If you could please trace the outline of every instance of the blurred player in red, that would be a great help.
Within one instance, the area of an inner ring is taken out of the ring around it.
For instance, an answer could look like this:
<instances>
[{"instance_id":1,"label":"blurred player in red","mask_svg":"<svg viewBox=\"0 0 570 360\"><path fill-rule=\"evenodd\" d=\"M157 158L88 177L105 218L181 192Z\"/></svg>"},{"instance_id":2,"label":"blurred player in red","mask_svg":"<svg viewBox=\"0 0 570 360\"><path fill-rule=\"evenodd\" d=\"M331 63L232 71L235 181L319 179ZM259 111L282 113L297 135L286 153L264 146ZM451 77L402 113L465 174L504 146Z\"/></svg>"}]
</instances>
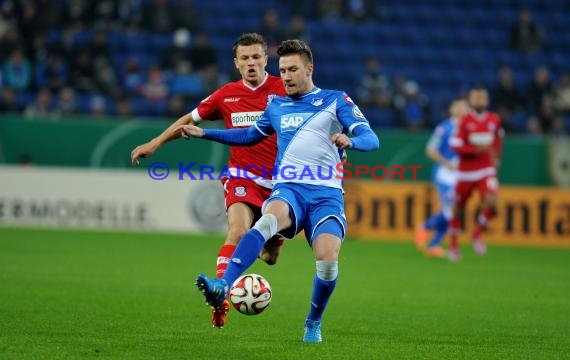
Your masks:
<instances>
[{"instance_id":1,"label":"blurred player in red","mask_svg":"<svg viewBox=\"0 0 570 360\"><path fill-rule=\"evenodd\" d=\"M483 256L486 252L486 247L482 240L481 236L487 225L496 215L497 198L499 187L497 176L497 171L504 133L499 116L495 113L487 110L489 104L488 93L484 88L474 88L469 93L469 103L471 107L471 111L463 117L450 141L451 147L459 156L457 182L455 188L455 195L453 215L450 221L450 235L449 258L452 262L460 259L458 241L460 229L466 203L475 189L479 191L481 198L481 210L477 218L477 222L471 238L476 254Z\"/></svg>"},{"instance_id":2,"label":"blurred player in red","mask_svg":"<svg viewBox=\"0 0 570 360\"><path fill-rule=\"evenodd\" d=\"M203 120L214 120L223 119L227 129L252 126L261 116L267 105L276 95L285 95L284 86L280 78L268 74L265 70L268 60L267 45L262 36L256 33L248 33L240 36L233 45L234 63L241 75L241 80L226 84L205 99L191 112L181 117L164 131L161 135L135 148L130 155L133 165L138 164L138 159L149 157L163 144L180 137L180 131L173 131L181 125L196 124ZM218 278L222 277L239 241L261 215L261 206L271 193L271 179L277 152L276 138L274 134L254 146L242 147L236 146L230 148L230 157L228 165L228 173L235 176L223 179L228 225L228 232L224 243L219 251L217 258L216 273ZM266 246L260 254L261 259L271 265L276 262L283 239L276 235ZM227 299L222 306L212 309L212 325L219 328L224 326L229 306ZM245 177L242 170L248 166L252 167Z\"/></svg>"}]
</instances>

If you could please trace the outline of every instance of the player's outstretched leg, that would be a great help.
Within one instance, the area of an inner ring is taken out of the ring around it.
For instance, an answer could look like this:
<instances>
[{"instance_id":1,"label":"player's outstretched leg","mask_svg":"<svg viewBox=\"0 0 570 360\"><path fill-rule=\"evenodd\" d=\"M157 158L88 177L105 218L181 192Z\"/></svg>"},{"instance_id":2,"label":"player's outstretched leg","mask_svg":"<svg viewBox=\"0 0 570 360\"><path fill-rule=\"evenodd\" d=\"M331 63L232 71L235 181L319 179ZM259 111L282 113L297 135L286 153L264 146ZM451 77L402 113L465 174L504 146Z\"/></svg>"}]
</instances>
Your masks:
<instances>
[{"instance_id":1,"label":"player's outstretched leg","mask_svg":"<svg viewBox=\"0 0 570 360\"><path fill-rule=\"evenodd\" d=\"M304 331L303 342L308 343L322 343L321 328L321 322L307 319L304 326Z\"/></svg>"},{"instance_id":2,"label":"player's outstretched leg","mask_svg":"<svg viewBox=\"0 0 570 360\"><path fill-rule=\"evenodd\" d=\"M214 307L218 307L222 305L224 301L227 297L229 291L229 287L227 283L224 279L209 279L205 274L199 274L196 280L196 285L200 291L204 294L206 301L208 304Z\"/></svg>"},{"instance_id":3,"label":"player's outstretched leg","mask_svg":"<svg viewBox=\"0 0 570 360\"><path fill-rule=\"evenodd\" d=\"M284 238L279 235L275 235L266 242L265 243L263 248L260 253L259 258L263 261L270 265L274 265L277 261L278 255L279 257L280 250L284 243Z\"/></svg>"}]
</instances>

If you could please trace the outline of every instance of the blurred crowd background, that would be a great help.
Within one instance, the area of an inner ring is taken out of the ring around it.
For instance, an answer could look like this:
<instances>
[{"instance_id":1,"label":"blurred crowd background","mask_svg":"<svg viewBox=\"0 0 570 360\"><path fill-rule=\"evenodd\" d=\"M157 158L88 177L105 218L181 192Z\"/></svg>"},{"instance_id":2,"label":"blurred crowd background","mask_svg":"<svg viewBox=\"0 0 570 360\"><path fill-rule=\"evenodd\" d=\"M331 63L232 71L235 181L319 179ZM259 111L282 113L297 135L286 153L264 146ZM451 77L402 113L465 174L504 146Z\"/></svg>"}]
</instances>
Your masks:
<instances>
[{"instance_id":1,"label":"blurred crowd background","mask_svg":"<svg viewBox=\"0 0 570 360\"><path fill-rule=\"evenodd\" d=\"M270 57L269 71L277 75L276 47L283 39L300 38L311 44L315 57L315 81L318 86L345 90L356 100L374 126L380 128L404 128L420 131L431 128L445 117L448 104L452 99L464 96L470 87L481 84L489 90L493 109L500 114L508 132L540 137L569 135L570 128L570 2L562 0L415 0L405 1L335 0L201 1L181 0L0 0L0 112L20 112L27 117L55 120L70 116L85 121L95 121L100 117L116 117L117 121L139 118L173 120L194 108L198 102L227 81L237 80L239 74L234 69L231 48L234 41L243 32L259 31L269 43Z\"/></svg>"}]
</instances>

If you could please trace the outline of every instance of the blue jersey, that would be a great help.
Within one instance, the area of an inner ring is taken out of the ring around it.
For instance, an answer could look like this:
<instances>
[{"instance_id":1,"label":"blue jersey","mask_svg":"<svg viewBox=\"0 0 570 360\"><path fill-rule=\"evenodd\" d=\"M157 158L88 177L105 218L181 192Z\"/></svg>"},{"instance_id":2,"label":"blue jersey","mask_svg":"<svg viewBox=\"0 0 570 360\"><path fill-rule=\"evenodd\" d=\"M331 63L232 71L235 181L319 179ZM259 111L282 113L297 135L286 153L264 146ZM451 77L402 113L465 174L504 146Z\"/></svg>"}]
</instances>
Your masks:
<instances>
[{"instance_id":1,"label":"blue jersey","mask_svg":"<svg viewBox=\"0 0 570 360\"><path fill-rule=\"evenodd\" d=\"M455 130L455 123L453 119L450 118L440 123L435 129L434 132L430 138L427 146L436 150L447 160L451 162L457 162L457 155L451 148L449 141ZM449 185L453 185L456 179L456 175L454 171L451 171L443 167L439 164L435 163L432 169L432 177L435 182L441 183Z\"/></svg>"},{"instance_id":2,"label":"blue jersey","mask_svg":"<svg viewBox=\"0 0 570 360\"><path fill-rule=\"evenodd\" d=\"M342 189L342 174L339 169L342 153L331 140L333 133L350 133L358 126L370 127L368 122L358 107L353 102L347 94L341 91L327 90L314 87L312 91L298 98L284 97L276 97L268 106L263 115L254 125L263 135L268 136L277 132L278 151L273 179L275 183L291 182L325 186Z\"/></svg>"}]
</instances>

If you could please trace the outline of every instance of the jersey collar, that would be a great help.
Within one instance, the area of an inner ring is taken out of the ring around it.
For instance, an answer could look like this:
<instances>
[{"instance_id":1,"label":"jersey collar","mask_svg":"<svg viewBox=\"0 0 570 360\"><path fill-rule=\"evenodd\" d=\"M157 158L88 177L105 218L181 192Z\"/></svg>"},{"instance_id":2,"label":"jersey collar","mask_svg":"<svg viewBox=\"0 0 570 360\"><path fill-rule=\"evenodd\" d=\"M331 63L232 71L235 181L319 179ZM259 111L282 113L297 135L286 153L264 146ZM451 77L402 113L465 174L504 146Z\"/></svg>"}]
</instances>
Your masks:
<instances>
[{"instance_id":1,"label":"jersey collar","mask_svg":"<svg viewBox=\"0 0 570 360\"><path fill-rule=\"evenodd\" d=\"M262 86L264 85L268 78L268 74L269 73L265 72L265 76L263 80L258 86L254 87L250 86L246 81L242 79L242 82L245 87L253 91L254 91L258 89Z\"/></svg>"}]
</instances>

